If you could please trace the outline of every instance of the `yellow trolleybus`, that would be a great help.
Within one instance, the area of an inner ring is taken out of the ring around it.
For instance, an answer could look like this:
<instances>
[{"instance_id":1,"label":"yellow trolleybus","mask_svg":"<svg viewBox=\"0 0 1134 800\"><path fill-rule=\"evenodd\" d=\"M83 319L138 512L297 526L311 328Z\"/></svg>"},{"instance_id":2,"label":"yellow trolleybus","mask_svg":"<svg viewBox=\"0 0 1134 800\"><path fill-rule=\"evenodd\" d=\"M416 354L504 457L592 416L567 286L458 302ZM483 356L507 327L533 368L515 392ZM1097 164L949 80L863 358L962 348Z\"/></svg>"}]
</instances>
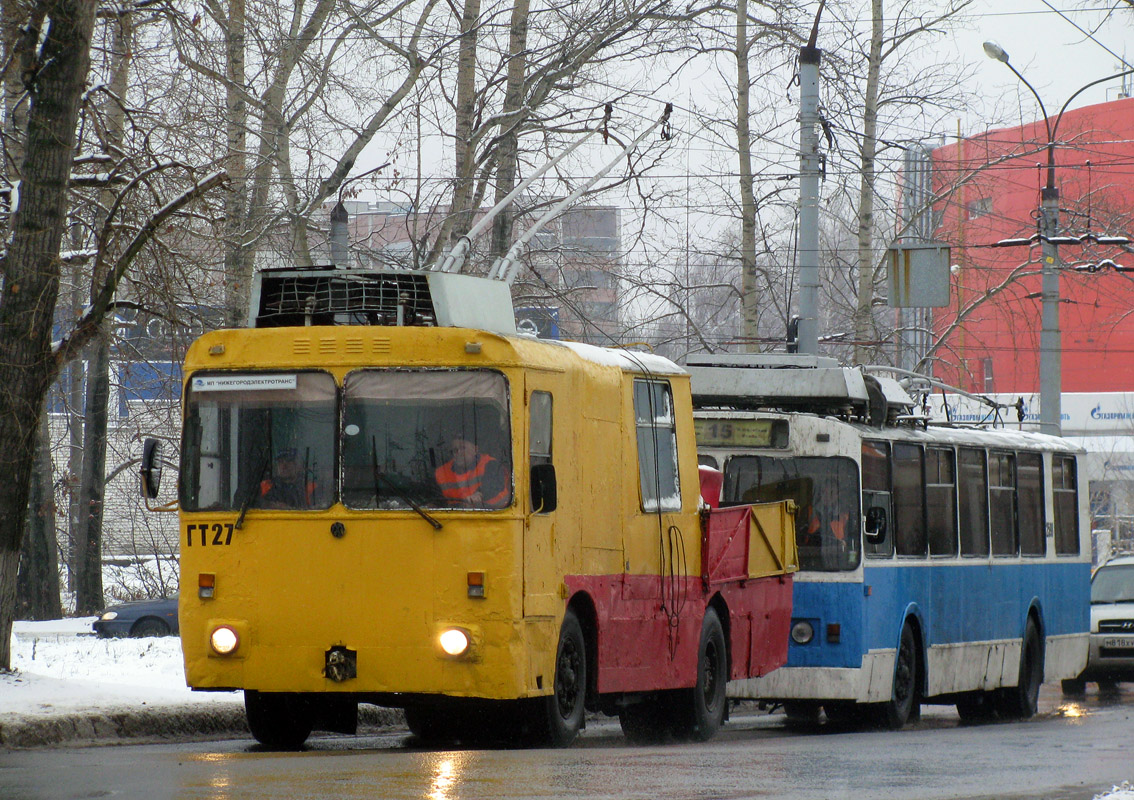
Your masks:
<instances>
[{"instance_id":1,"label":"yellow trolleybus","mask_svg":"<svg viewBox=\"0 0 1134 800\"><path fill-rule=\"evenodd\" d=\"M255 287L251 328L210 332L191 345L184 366L184 423L180 458L181 572L180 621L187 682L198 690L243 690L250 729L260 742L277 747L299 747L314 729L353 732L359 702L404 708L410 730L424 739L569 744L584 724L584 708L617 715L628 736L708 739L727 717L726 681L765 675L786 660L795 552L791 502L712 510L701 497L688 375L660 356L517 336L506 284L459 274L306 269L266 271ZM156 494L158 448L147 444L142 488Z\"/></svg>"}]
</instances>

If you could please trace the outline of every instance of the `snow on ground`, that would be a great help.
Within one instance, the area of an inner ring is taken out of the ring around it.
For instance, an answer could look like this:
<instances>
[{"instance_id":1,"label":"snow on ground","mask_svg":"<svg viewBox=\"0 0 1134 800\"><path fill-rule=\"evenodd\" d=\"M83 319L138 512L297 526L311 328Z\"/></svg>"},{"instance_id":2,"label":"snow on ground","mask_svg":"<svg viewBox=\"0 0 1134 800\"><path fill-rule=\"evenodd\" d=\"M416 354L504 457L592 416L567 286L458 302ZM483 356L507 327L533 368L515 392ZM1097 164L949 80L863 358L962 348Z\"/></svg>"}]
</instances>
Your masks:
<instances>
[{"instance_id":1,"label":"snow on ground","mask_svg":"<svg viewBox=\"0 0 1134 800\"><path fill-rule=\"evenodd\" d=\"M42 622L15 622L12 639L12 674L0 673L0 722L6 717L33 717L92 711L110 712L159 706L205 703L243 705L240 693L193 693L185 686L180 641L177 637L137 639L101 639L93 635L91 626L95 616Z\"/></svg>"},{"instance_id":2,"label":"snow on ground","mask_svg":"<svg viewBox=\"0 0 1134 800\"><path fill-rule=\"evenodd\" d=\"M1125 780L1122 785L1113 787L1112 791L1107 793L1096 795L1095 800L1134 800L1134 786Z\"/></svg>"}]
</instances>

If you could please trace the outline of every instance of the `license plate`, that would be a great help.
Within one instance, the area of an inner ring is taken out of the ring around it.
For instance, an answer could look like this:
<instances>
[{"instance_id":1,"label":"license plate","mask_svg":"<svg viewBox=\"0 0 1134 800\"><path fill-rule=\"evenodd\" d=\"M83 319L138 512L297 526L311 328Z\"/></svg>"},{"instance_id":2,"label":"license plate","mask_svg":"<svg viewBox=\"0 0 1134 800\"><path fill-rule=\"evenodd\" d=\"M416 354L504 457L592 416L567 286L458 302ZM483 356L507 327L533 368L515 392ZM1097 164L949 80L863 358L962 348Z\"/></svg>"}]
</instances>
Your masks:
<instances>
[{"instance_id":1,"label":"license plate","mask_svg":"<svg viewBox=\"0 0 1134 800\"><path fill-rule=\"evenodd\" d=\"M1107 648L1121 649L1124 648L1134 648L1134 637L1110 637L1103 640L1102 647Z\"/></svg>"}]
</instances>

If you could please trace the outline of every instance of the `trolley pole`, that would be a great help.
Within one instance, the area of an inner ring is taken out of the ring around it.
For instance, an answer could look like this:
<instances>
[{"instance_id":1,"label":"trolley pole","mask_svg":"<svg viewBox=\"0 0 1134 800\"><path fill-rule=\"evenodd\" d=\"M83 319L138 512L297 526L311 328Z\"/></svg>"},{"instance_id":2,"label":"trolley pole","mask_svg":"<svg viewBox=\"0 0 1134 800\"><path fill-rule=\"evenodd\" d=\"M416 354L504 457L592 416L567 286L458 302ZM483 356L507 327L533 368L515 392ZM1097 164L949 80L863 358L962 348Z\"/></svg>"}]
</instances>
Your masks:
<instances>
[{"instance_id":1,"label":"trolley pole","mask_svg":"<svg viewBox=\"0 0 1134 800\"><path fill-rule=\"evenodd\" d=\"M821 161L819 150L818 84L822 50L810 44L800 48L800 215L798 247L798 261L800 280L800 292L797 343L799 353L818 355L819 247L818 210Z\"/></svg>"}]
</instances>

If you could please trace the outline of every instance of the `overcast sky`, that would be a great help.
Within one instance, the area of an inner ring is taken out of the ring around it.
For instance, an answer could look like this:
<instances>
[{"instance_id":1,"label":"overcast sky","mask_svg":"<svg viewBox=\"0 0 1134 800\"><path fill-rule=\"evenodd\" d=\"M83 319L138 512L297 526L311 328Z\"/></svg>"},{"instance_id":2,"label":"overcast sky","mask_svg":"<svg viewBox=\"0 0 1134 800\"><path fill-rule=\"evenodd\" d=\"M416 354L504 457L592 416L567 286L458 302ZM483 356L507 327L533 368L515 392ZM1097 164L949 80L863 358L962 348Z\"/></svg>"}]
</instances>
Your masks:
<instances>
[{"instance_id":1,"label":"overcast sky","mask_svg":"<svg viewBox=\"0 0 1134 800\"><path fill-rule=\"evenodd\" d=\"M1134 62L1134 52L1127 52L1125 43L1134 24L1134 11L1122 10L1096 30L1103 19L1105 9L1117 6L1129 9L1123 0L998 0L979 0L975 3L971 30L959 33L953 44L960 57L977 66L976 76L987 95L1000 95L1012 91L1018 80L1004 65L986 57L981 47L983 40L994 40L1009 53L1011 64L1024 75L1040 94L1049 113L1055 115L1065 101L1081 87L1095 79L1115 74L1122 69L1121 59ZM1071 104L1071 108L1116 99L1123 79L1117 78L1085 92ZM1093 39L1075 28L1076 24L1092 35Z\"/></svg>"}]
</instances>

